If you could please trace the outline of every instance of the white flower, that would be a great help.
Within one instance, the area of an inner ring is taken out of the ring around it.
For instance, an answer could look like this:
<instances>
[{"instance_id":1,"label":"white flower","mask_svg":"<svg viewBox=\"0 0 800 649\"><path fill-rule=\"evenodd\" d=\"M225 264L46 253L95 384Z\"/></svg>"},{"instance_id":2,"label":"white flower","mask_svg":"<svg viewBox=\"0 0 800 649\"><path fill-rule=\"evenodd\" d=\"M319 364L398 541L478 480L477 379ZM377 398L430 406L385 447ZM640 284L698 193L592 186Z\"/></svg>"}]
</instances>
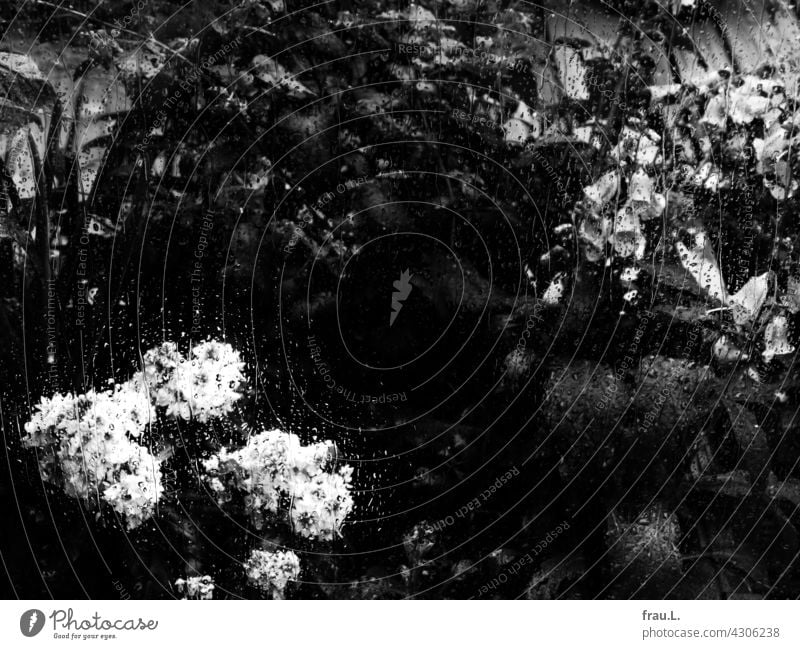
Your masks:
<instances>
[{"instance_id":1,"label":"white flower","mask_svg":"<svg viewBox=\"0 0 800 649\"><path fill-rule=\"evenodd\" d=\"M774 356L790 354L794 353L796 349L791 343L789 339L789 322L785 314L776 314L766 327L764 334L764 351L761 353L765 361L770 362Z\"/></svg>"},{"instance_id":2,"label":"white flower","mask_svg":"<svg viewBox=\"0 0 800 649\"><path fill-rule=\"evenodd\" d=\"M645 132L640 132L628 126L624 126L619 135L618 144L611 153L618 161L624 162L627 158L640 165L653 165L658 163L660 159L660 143L661 137L654 131L649 129Z\"/></svg>"},{"instance_id":3,"label":"white flower","mask_svg":"<svg viewBox=\"0 0 800 649\"><path fill-rule=\"evenodd\" d=\"M335 474L325 471L333 452L333 442L327 441L304 446L297 435L275 429L252 436L244 447L232 452L222 449L219 453L203 463L212 490L216 492L220 501L229 500L229 495L223 485L224 481L233 489L245 494L245 501L255 527L261 527L265 514L277 515L283 508L288 510L288 516L297 532L307 538L331 541L338 535L346 517L352 511L353 501L350 492L352 468L344 465Z\"/></svg>"},{"instance_id":4,"label":"white flower","mask_svg":"<svg viewBox=\"0 0 800 649\"><path fill-rule=\"evenodd\" d=\"M128 529L133 529L151 516L162 492L160 462L136 441L155 414L141 382L131 381L104 392L91 391L79 396L55 394L51 399L43 398L25 428L28 434L23 440L26 446L43 449L39 462L41 475L46 481L62 486L68 496L84 499L91 507L96 503L98 494L118 512L125 516Z\"/></svg>"},{"instance_id":5,"label":"white flower","mask_svg":"<svg viewBox=\"0 0 800 649\"><path fill-rule=\"evenodd\" d=\"M712 347L712 352L717 359L723 362L733 362L749 360L750 356L738 348L726 335L721 335L714 343Z\"/></svg>"},{"instance_id":6,"label":"white flower","mask_svg":"<svg viewBox=\"0 0 800 649\"><path fill-rule=\"evenodd\" d=\"M241 395L236 389L244 380L239 354L227 344L210 340L193 347L189 361L180 354L175 344L167 342L145 353L143 370L124 383L102 392L91 390L82 395L56 394L49 398L43 397L25 426L24 445L42 449L39 459L40 472L44 480L62 486L67 495L86 500L90 506L96 505L99 496L125 517L128 528L133 529L152 516L163 490L160 461L137 441L155 417L154 405L167 408L167 414L187 419L194 417L203 422L228 414ZM211 486L218 491L225 490L220 482Z\"/></svg>"},{"instance_id":7,"label":"white flower","mask_svg":"<svg viewBox=\"0 0 800 649\"><path fill-rule=\"evenodd\" d=\"M728 294L713 250L704 231L700 231L694 235L694 243L690 249L682 241L677 241L675 245L677 253L684 268L690 273L697 283L709 296L727 304Z\"/></svg>"},{"instance_id":8,"label":"white flower","mask_svg":"<svg viewBox=\"0 0 800 649\"><path fill-rule=\"evenodd\" d=\"M118 479L103 492L103 499L111 505L115 511L125 516L128 529L133 529L152 516L156 505L163 492L161 481L160 461L153 457L147 449L138 445L138 457L129 459L128 470L121 470Z\"/></svg>"},{"instance_id":9,"label":"white flower","mask_svg":"<svg viewBox=\"0 0 800 649\"><path fill-rule=\"evenodd\" d=\"M735 123L740 124L750 123L756 118L763 116L770 107L770 100L767 96L772 89L772 83L751 75L741 78L741 85L728 90L728 113Z\"/></svg>"},{"instance_id":10,"label":"white flower","mask_svg":"<svg viewBox=\"0 0 800 649\"><path fill-rule=\"evenodd\" d=\"M244 365L238 353L230 345L209 340L192 348L190 359L183 358L173 343L165 343L158 348L148 351L144 356L143 378L153 394L157 405L166 408L167 415L187 420L194 418L203 423L226 415L232 411L234 402L243 396L236 390L244 380L242 372Z\"/></svg>"},{"instance_id":11,"label":"white flower","mask_svg":"<svg viewBox=\"0 0 800 649\"><path fill-rule=\"evenodd\" d=\"M352 468L346 465L336 473L321 473L310 479L298 476L291 485L292 505L290 515L295 530L303 537L331 542L338 535L346 517L352 510L354 504L350 491Z\"/></svg>"},{"instance_id":12,"label":"white flower","mask_svg":"<svg viewBox=\"0 0 800 649\"><path fill-rule=\"evenodd\" d=\"M565 274L562 272L558 272L554 277L543 294L542 299L543 303L550 305L557 305L563 296L566 287L565 282Z\"/></svg>"},{"instance_id":13,"label":"white flower","mask_svg":"<svg viewBox=\"0 0 800 649\"><path fill-rule=\"evenodd\" d=\"M638 296L638 291L637 289L633 289L628 291L623 295L623 300L627 302L631 302L635 300Z\"/></svg>"},{"instance_id":14,"label":"white flower","mask_svg":"<svg viewBox=\"0 0 800 649\"><path fill-rule=\"evenodd\" d=\"M597 218L587 218L582 221L580 225L579 232L580 239L585 245L584 253L589 261L597 261L605 255L605 250L610 238L613 225L610 219L603 217Z\"/></svg>"},{"instance_id":15,"label":"white flower","mask_svg":"<svg viewBox=\"0 0 800 649\"><path fill-rule=\"evenodd\" d=\"M175 583L179 593L183 595L182 599L202 600L209 600L213 599L213 593L215 586L212 576L206 575L201 576L193 576L186 579L178 579Z\"/></svg>"},{"instance_id":16,"label":"white flower","mask_svg":"<svg viewBox=\"0 0 800 649\"><path fill-rule=\"evenodd\" d=\"M769 271L761 275L752 277L734 295L730 296L729 302L734 320L737 325L748 325L756 318L767 299L773 283L773 273Z\"/></svg>"},{"instance_id":17,"label":"white flower","mask_svg":"<svg viewBox=\"0 0 800 649\"><path fill-rule=\"evenodd\" d=\"M628 284L637 280L640 273L642 269L632 266L628 266L630 267L625 267L621 273L619 278L624 284Z\"/></svg>"},{"instance_id":18,"label":"white flower","mask_svg":"<svg viewBox=\"0 0 800 649\"><path fill-rule=\"evenodd\" d=\"M644 170L640 169L632 174L629 183L628 193L631 200L636 201L643 201L647 202L651 201L655 185L655 179L649 176Z\"/></svg>"},{"instance_id":19,"label":"white flower","mask_svg":"<svg viewBox=\"0 0 800 649\"><path fill-rule=\"evenodd\" d=\"M644 256L647 241L644 234L639 213L631 206L627 204L618 211L615 218L613 239L615 252L623 257L634 255L637 260L641 260Z\"/></svg>"},{"instance_id":20,"label":"white flower","mask_svg":"<svg viewBox=\"0 0 800 649\"><path fill-rule=\"evenodd\" d=\"M615 169L604 174L594 183L584 188L584 195L591 201L601 207L603 207L616 197L619 191L620 183L620 175Z\"/></svg>"},{"instance_id":21,"label":"white flower","mask_svg":"<svg viewBox=\"0 0 800 649\"><path fill-rule=\"evenodd\" d=\"M282 599L286 588L289 582L298 580L300 571L300 564L299 559L293 551L276 551L254 550L244 566L248 580L258 589L272 593L273 597L277 599Z\"/></svg>"}]
</instances>

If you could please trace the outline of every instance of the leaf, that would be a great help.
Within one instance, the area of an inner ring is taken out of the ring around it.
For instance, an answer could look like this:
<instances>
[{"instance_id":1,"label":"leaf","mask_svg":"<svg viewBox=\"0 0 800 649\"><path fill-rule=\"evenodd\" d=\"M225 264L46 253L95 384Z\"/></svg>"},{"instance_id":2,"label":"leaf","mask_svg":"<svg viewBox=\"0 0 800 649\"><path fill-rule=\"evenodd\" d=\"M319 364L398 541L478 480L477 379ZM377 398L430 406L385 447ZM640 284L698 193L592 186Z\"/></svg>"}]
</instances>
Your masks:
<instances>
[{"instance_id":1,"label":"leaf","mask_svg":"<svg viewBox=\"0 0 800 649\"><path fill-rule=\"evenodd\" d=\"M563 296L565 289L565 273L559 272L552 280L542 296L542 300L545 304L550 305L558 304Z\"/></svg>"},{"instance_id":2,"label":"leaf","mask_svg":"<svg viewBox=\"0 0 800 649\"><path fill-rule=\"evenodd\" d=\"M504 134L504 141L508 144L524 144L527 139L532 135L532 131L531 127L520 119L512 118L505 122L502 126Z\"/></svg>"},{"instance_id":3,"label":"leaf","mask_svg":"<svg viewBox=\"0 0 800 649\"><path fill-rule=\"evenodd\" d=\"M651 201L655 186L655 180L651 177L643 170L639 168L631 177L629 183L628 194L631 200L638 201Z\"/></svg>"},{"instance_id":4,"label":"leaf","mask_svg":"<svg viewBox=\"0 0 800 649\"><path fill-rule=\"evenodd\" d=\"M374 89L368 89L358 94L358 98L355 104L355 110L360 115L369 115L382 113L391 108L392 100L391 96Z\"/></svg>"},{"instance_id":5,"label":"leaf","mask_svg":"<svg viewBox=\"0 0 800 649\"><path fill-rule=\"evenodd\" d=\"M728 114L736 124L749 124L755 119L760 117L768 110L770 103L770 98L763 95L762 88L768 85L766 81L757 77L748 75L744 77L742 85L730 91L728 95ZM765 88L770 93L773 88Z\"/></svg>"},{"instance_id":6,"label":"leaf","mask_svg":"<svg viewBox=\"0 0 800 649\"><path fill-rule=\"evenodd\" d=\"M409 25L399 25L403 29L410 27L413 31L418 31L428 27L437 27L443 30L455 31L455 27L443 23L438 20L435 14L428 9L412 3L405 11L389 10L378 15L379 19L391 21L408 21Z\"/></svg>"},{"instance_id":7,"label":"leaf","mask_svg":"<svg viewBox=\"0 0 800 649\"><path fill-rule=\"evenodd\" d=\"M166 59L163 53L156 53L145 50L142 48L137 48L134 52L127 55L116 63L122 74L135 78L151 79L157 76L161 72L165 65Z\"/></svg>"},{"instance_id":8,"label":"leaf","mask_svg":"<svg viewBox=\"0 0 800 649\"><path fill-rule=\"evenodd\" d=\"M48 114L52 111L55 100L55 93L50 85L46 82L37 65L31 57L27 55L5 52L0 52L0 132L12 131L32 121L41 122L43 116L41 112Z\"/></svg>"},{"instance_id":9,"label":"leaf","mask_svg":"<svg viewBox=\"0 0 800 649\"><path fill-rule=\"evenodd\" d=\"M766 326L764 334L764 350L761 354L766 362L771 361L774 356L790 354L794 352L796 348L789 341L788 335L789 325L787 317L782 314L776 314Z\"/></svg>"},{"instance_id":10,"label":"leaf","mask_svg":"<svg viewBox=\"0 0 800 649\"><path fill-rule=\"evenodd\" d=\"M643 259L646 247L647 240L643 232L639 214L631 205L626 205L617 212L614 228L613 239L615 252L623 257L634 255L637 260Z\"/></svg>"},{"instance_id":11,"label":"leaf","mask_svg":"<svg viewBox=\"0 0 800 649\"><path fill-rule=\"evenodd\" d=\"M620 175L618 171L612 170L604 174L594 183L584 188L584 195L591 201L601 207L607 204L618 195L620 184Z\"/></svg>"},{"instance_id":12,"label":"leaf","mask_svg":"<svg viewBox=\"0 0 800 649\"><path fill-rule=\"evenodd\" d=\"M773 498L785 500L795 505L796 507L800 507L800 480L789 478L768 487L767 493Z\"/></svg>"},{"instance_id":13,"label":"leaf","mask_svg":"<svg viewBox=\"0 0 800 649\"><path fill-rule=\"evenodd\" d=\"M690 250L681 241L676 242L676 249L683 266L692 276L700 287L711 297L723 303L727 303L727 292L713 251L704 233L700 232L695 237L695 244Z\"/></svg>"},{"instance_id":14,"label":"leaf","mask_svg":"<svg viewBox=\"0 0 800 649\"><path fill-rule=\"evenodd\" d=\"M697 488L710 491L731 497L738 498L743 498L753 494L753 486L746 472L741 470L735 470L728 473L724 473L712 476L706 476L695 480L694 484Z\"/></svg>"},{"instance_id":15,"label":"leaf","mask_svg":"<svg viewBox=\"0 0 800 649\"><path fill-rule=\"evenodd\" d=\"M785 295L780 298L780 303L787 308L793 314L800 312L800 277L790 276L787 281L787 291Z\"/></svg>"},{"instance_id":16,"label":"leaf","mask_svg":"<svg viewBox=\"0 0 800 649\"><path fill-rule=\"evenodd\" d=\"M77 101L75 97L79 87L64 64L59 60L50 67L48 74L48 80L54 89L61 107L61 115L57 146L58 152L65 153L69 144L70 136L74 124Z\"/></svg>"},{"instance_id":17,"label":"leaf","mask_svg":"<svg viewBox=\"0 0 800 649\"><path fill-rule=\"evenodd\" d=\"M38 66L31 57L25 54L12 53L8 52L0 52L0 65L15 74L21 75L27 79L40 80L45 80Z\"/></svg>"},{"instance_id":18,"label":"leaf","mask_svg":"<svg viewBox=\"0 0 800 649\"><path fill-rule=\"evenodd\" d=\"M11 177L20 199L30 199L36 197L36 182L34 160L30 145L31 140L36 143L41 160L44 147L44 136L40 128L34 122L18 130L8 142L5 151L5 166ZM6 136L0 136L4 141Z\"/></svg>"},{"instance_id":19,"label":"leaf","mask_svg":"<svg viewBox=\"0 0 800 649\"><path fill-rule=\"evenodd\" d=\"M770 288L772 275L771 271L759 276L750 278L746 283L737 293L730 297L729 302L731 308L734 321L739 325L745 325L751 323L759 313L767 298Z\"/></svg>"},{"instance_id":20,"label":"leaf","mask_svg":"<svg viewBox=\"0 0 800 649\"><path fill-rule=\"evenodd\" d=\"M78 172L79 186L79 200L83 202L88 200L91 194L101 170L107 149L106 146L91 145L82 149L78 155L76 162Z\"/></svg>"},{"instance_id":21,"label":"leaf","mask_svg":"<svg viewBox=\"0 0 800 649\"><path fill-rule=\"evenodd\" d=\"M109 218L102 217L98 215L89 215L86 225L86 234L107 238L113 237L118 233L117 224Z\"/></svg>"},{"instance_id":22,"label":"leaf","mask_svg":"<svg viewBox=\"0 0 800 649\"><path fill-rule=\"evenodd\" d=\"M299 99L315 95L315 93L309 89L295 78L296 75L291 75L280 63L266 55L257 55L252 59L251 64L254 76L262 81L275 87L279 87L285 90L290 97Z\"/></svg>"},{"instance_id":23,"label":"leaf","mask_svg":"<svg viewBox=\"0 0 800 649\"><path fill-rule=\"evenodd\" d=\"M105 116L111 116L126 112L130 110L132 103L123 84L116 71L107 70L97 67L92 67L80 79L74 95L76 118L85 124L94 119Z\"/></svg>"},{"instance_id":24,"label":"leaf","mask_svg":"<svg viewBox=\"0 0 800 649\"><path fill-rule=\"evenodd\" d=\"M715 342L712 349L714 355L720 362L736 362L749 360L749 355L741 350L731 341L729 337L725 335L721 335Z\"/></svg>"},{"instance_id":25,"label":"leaf","mask_svg":"<svg viewBox=\"0 0 800 649\"><path fill-rule=\"evenodd\" d=\"M752 480L754 481L764 474L769 458L769 448L765 431L758 423L754 414L743 405L728 399L723 399L723 404L727 411L730 422L730 429L742 453L742 463L749 472Z\"/></svg>"},{"instance_id":26,"label":"leaf","mask_svg":"<svg viewBox=\"0 0 800 649\"><path fill-rule=\"evenodd\" d=\"M604 217L599 219L587 218L580 223L579 235L583 243L586 244L584 248L584 254L589 261L596 262L604 256L606 245L609 240L612 225L610 219Z\"/></svg>"},{"instance_id":27,"label":"leaf","mask_svg":"<svg viewBox=\"0 0 800 649\"><path fill-rule=\"evenodd\" d=\"M560 76L561 86L568 97L578 100L588 100L590 96L586 78L587 69L583 61L579 50L566 45L556 45L554 49L553 54Z\"/></svg>"},{"instance_id":28,"label":"leaf","mask_svg":"<svg viewBox=\"0 0 800 649\"><path fill-rule=\"evenodd\" d=\"M662 137L650 129L643 133L625 125L620 132L618 143L612 153L617 160L622 161L628 158L641 165L654 165L660 154L659 143Z\"/></svg>"}]
</instances>

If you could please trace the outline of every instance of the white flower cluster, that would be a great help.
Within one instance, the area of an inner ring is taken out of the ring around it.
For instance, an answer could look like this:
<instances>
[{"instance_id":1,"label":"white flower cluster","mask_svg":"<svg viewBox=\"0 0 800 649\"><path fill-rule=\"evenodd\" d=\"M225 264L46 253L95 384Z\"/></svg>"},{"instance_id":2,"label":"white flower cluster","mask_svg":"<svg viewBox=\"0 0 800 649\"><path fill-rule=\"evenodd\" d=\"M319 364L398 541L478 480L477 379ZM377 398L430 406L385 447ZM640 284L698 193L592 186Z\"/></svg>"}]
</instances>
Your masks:
<instances>
[{"instance_id":1,"label":"white flower cluster","mask_svg":"<svg viewBox=\"0 0 800 649\"><path fill-rule=\"evenodd\" d=\"M763 176L764 185L778 201L793 195L799 185L788 172L790 149L798 140L789 135L798 122L785 87L785 80L763 78L759 75L731 75L715 72L698 81L697 100L704 103L702 114L691 130L696 133L696 142L681 133L685 130L666 128L663 135L669 140L662 143L662 136L632 117L622 129L612 153L616 166L584 189L584 204L587 214L580 224L579 233L587 260L595 262L606 256L607 245L611 244L616 256L641 262L646 256L647 241L644 232L644 222L662 217L667 201L663 178L666 171L681 179L687 193L697 187L712 192L731 187L735 174L723 172L719 162L726 156L714 155L714 144L729 130L734 131L732 136L726 139L723 151L744 160L753 151L758 164L756 171ZM666 114L677 115L674 101L683 96L681 85L672 84L668 86L650 86L653 102L662 106ZM665 170L663 151L679 151L682 163L676 166L673 160ZM738 128L750 124L759 119L763 127L763 138ZM627 199L623 205L620 200L623 179L627 188Z\"/></svg>"},{"instance_id":2,"label":"white flower cluster","mask_svg":"<svg viewBox=\"0 0 800 649\"><path fill-rule=\"evenodd\" d=\"M300 564L299 559L293 551L276 551L254 550L245 565L245 569L248 580L256 587L264 591L271 592L274 598L283 599L285 589L290 581L296 581L300 572Z\"/></svg>"},{"instance_id":3,"label":"white flower cluster","mask_svg":"<svg viewBox=\"0 0 800 649\"><path fill-rule=\"evenodd\" d=\"M791 165L791 150L797 143L797 136L791 134L799 121L794 110L791 88L786 85L795 86L798 81L780 77L770 79L760 75L741 75L733 79L720 79L716 74L704 89L703 97L707 99L700 122L722 134L734 128L760 120L763 127L762 137L755 137L752 132L746 135L736 134L728 139L727 146L742 153L753 150L757 161L756 173L763 175L763 184L777 201L782 201L794 195L798 188L798 183L787 170ZM709 160L704 161L705 175L720 178L721 172L714 164L712 155ZM730 178L721 178L720 186L730 185Z\"/></svg>"},{"instance_id":4,"label":"white flower cluster","mask_svg":"<svg viewBox=\"0 0 800 649\"><path fill-rule=\"evenodd\" d=\"M344 465L335 472L325 471L333 452L333 442L327 441L304 446L296 435L275 429L252 436L243 448L230 452L225 449L203 463L211 486L221 501L229 499L228 486L246 494L246 504L256 527L262 527L264 513L277 514L283 503L289 503L289 517L295 530L305 538L331 541L339 534L346 517L351 511L354 503L350 491L352 468Z\"/></svg>"},{"instance_id":5,"label":"white flower cluster","mask_svg":"<svg viewBox=\"0 0 800 649\"><path fill-rule=\"evenodd\" d=\"M244 379L239 355L227 344L211 341L194 346L189 360L183 358L174 343L166 343L144 354L144 369L129 380L109 390L78 395L57 393L51 398L43 397L25 427L24 445L44 449L39 461L40 472L44 480L62 486L67 495L94 503L101 498L125 518L129 529L137 527L151 516L162 493L161 461L137 441L155 415L154 405L165 407L168 415L188 419L193 416L203 422L229 413L235 401L242 396L235 390Z\"/></svg>"},{"instance_id":6,"label":"white flower cluster","mask_svg":"<svg viewBox=\"0 0 800 649\"><path fill-rule=\"evenodd\" d=\"M795 71L784 73L780 65L751 74L734 74L727 70L704 73L687 85L651 86L651 113L660 112L666 120L662 134L649 129L641 118L629 117L611 154L615 164L582 190L584 195L574 214L586 260L612 266L612 256L625 261L618 279L626 290L622 299L635 303L639 293L636 281L645 261L670 239L677 257L705 296L715 301L715 310L729 311L737 331L720 335L712 347L716 358L724 362L753 360L755 348L747 340L752 329L764 331L756 345L767 365L776 357L794 354L798 346L789 324L800 308L800 278L788 278L785 292L772 269L748 278L735 294L730 292L718 260L719 252L712 247L713 232L701 215L694 193L715 194L725 203L732 189L743 189L746 241L752 248L753 233L762 227L753 224L753 205L760 205L761 195L753 196L748 180L739 173L739 164L755 161L755 176L779 203L793 197L800 188L800 182L791 174L793 154L800 141L795 132L800 122L792 98L799 81ZM647 221L663 220L666 212L665 241L657 234L647 241ZM751 364L747 372L758 381L758 368ZM733 284L738 272L727 278Z\"/></svg>"},{"instance_id":7,"label":"white flower cluster","mask_svg":"<svg viewBox=\"0 0 800 649\"><path fill-rule=\"evenodd\" d=\"M182 599L199 600L209 600L213 599L213 593L215 586L212 576L206 575L201 576L194 576L183 579L183 578L176 580L175 584L178 591L182 596Z\"/></svg>"},{"instance_id":8,"label":"white flower cluster","mask_svg":"<svg viewBox=\"0 0 800 649\"><path fill-rule=\"evenodd\" d=\"M39 462L41 476L47 481L63 485L66 494L93 503L99 496L126 518L128 528L133 529L151 516L162 491L160 461L136 441L155 414L143 383L132 380L105 392L91 391L83 395L59 394L41 400L30 421L25 424L26 436L23 441L27 446L43 448L44 453Z\"/></svg>"},{"instance_id":9,"label":"white flower cluster","mask_svg":"<svg viewBox=\"0 0 800 649\"><path fill-rule=\"evenodd\" d=\"M166 409L168 415L188 420L193 417L202 423L227 415L233 408L233 403L243 395L236 390L244 380L242 372L244 365L238 353L230 345L209 340L194 347L188 360L183 357L174 343L166 343L145 353L143 378L154 396L157 405Z\"/></svg>"},{"instance_id":10,"label":"white flower cluster","mask_svg":"<svg viewBox=\"0 0 800 649\"><path fill-rule=\"evenodd\" d=\"M292 487L292 506L290 513L293 526L298 533L307 538L331 541L339 534L346 516L352 511L353 501L350 491L352 468L347 465L335 473L324 472L308 479L304 477L294 480Z\"/></svg>"},{"instance_id":11,"label":"white flower cluster","mask_svg":"<svg viewBox=\"0 0 800 649\"><path fill-rule=\"evenodd\" d=\"M620 134L618 143L612 153L620 168L606 172L594 183L584 188L584 204L586 216L581 223L579 233L584 246L584 254L589 261L597 261L605 256L607 244L611 244L616 255L623 258L633 257L637 262L645 258L647 241L644 234L644 222L660 218L666 208L666 197L658 191L656 177L650 170L660 168L662 161L660 150L660 136L650 129L642 131L626 126ZM619 199L623 177L628 189L627 199L623 204Z\"/></svg>"}]
</instances>

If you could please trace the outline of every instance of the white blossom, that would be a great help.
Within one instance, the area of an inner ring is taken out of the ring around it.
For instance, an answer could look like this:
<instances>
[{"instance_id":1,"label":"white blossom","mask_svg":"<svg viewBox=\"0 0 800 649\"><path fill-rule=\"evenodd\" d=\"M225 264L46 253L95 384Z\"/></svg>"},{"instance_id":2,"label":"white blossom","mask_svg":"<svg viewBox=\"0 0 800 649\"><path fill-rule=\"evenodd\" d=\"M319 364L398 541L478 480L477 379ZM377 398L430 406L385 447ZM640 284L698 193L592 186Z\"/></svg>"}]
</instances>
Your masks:
<instances>
[{"instance_id":1,"label":"white blossom","mask_svg":"<svg viewBox=\"0 0 800 649\"><path fill-rule=\"evenodd\" d=\"M212 576L206 575L201 576L192 576L185 579L181 578L176 580L175 585L179 593L183 596L182 599L193 600L212 600L215 587Z\"/></svg>"},{"instance_id":2,"label":"white blossom","mask_svg":"<svg viewBox=\"0 0 800 649\"><path fill-rule=\"evenodd\" d=\"M328 541L334 540L340 531L346 517L352 510L354 504L350 491L352 468L348 466L341 467L337 472L328 472L324 469L330 462L334 443L327 441L303 446L297 435L275 429L252 436L245 446L229 453L224 447L218 454L203 463L210 486L220 500L230 499L227 491L220 488L224 481L234 490L244 493L247 507L255 527L262 527L265 514L277 515L285 508L296 532L307 538Z\"/></svg>"},{"instance_id":3,"label":"white blossom","mask_svg":"<svg viewBox=\"0 0 800 649\"><path fill-rule=\"evenodd\" d=\"M151 516L162 491L160 461L136 441L155 414L141 383L133 381L104 392L91 391L78 396L57 394L50 398L42 398L30 420L24 425L27 435L23 441L26 446L40 448L39 467L44 480L62 486L67 495L85 500L92 507L101 497L117 512L124 515L128 529L133 529Z\"/></svg>"},{"instance_id":4,"label":"white blossom","mask_svg":"<svg viewBox=\"0 0 800 649\"><path fill-rule=\"evenodd\" d=\"M244 366L239 355L229 344L211 341L199 344L193 348L189 359L184 358L173 343L166 343L144 354L144 368L141 376L153 394L157 406L166 408L167 415L187 420L194 418L203 423L227 415L232 411L234 403L243 395L237 390L244 381L242 370Z\"/></svg>"},{"instance_id":5,"label":"white blossom","mask_svg":"<svg viewBox=\"0 0 800 649\"><path fill-rule=\"evenodd\" d=\"M353 501L350 491L352 468L346 465L334 473L323 472L309 479L295 479L291 485L292 503L290 514L294 528L303 537L331 542L339 532L346 517L352 509Z\"/></svg>"},{"instance_id":6,"label":"white blossom","mask_svg":"<svg viewBox=\"0 0 800 649\"><path fill-rule=\"evenodd\" d=\"M285 589L290 581L296 581L300 573L300 562L296 554L292 550L280 551L254 550L244 566L248 580L257 588L263 591L270 592L275 599L283 599Z\"/></svg>"},{"instance_id":7,"label":"white blossom","mask_svg":"<svg viewBox=\"0 0 800 649\"><path fill-rule=\"evenodd\" d=\"M145 353L143 369L127 381L108 390L99 392L92 390L80 395L60 394L42 398L25 426L24 445L41 449L39 460L40 473L44 480L62 487L66 495L85 500L89 506L95 506L102 500L125 518L128 529L136 528L153 515L157 503L163 492L161 461L138 441L155 417L155 406L166 408L167 415L187 419L193 417L202 422L228 414L241 394L236 390L244 380L239 354L225 343L210 341L194 346L189 360L183 357L174 343L166 343Z\"/></svg>"}]
</instances>

